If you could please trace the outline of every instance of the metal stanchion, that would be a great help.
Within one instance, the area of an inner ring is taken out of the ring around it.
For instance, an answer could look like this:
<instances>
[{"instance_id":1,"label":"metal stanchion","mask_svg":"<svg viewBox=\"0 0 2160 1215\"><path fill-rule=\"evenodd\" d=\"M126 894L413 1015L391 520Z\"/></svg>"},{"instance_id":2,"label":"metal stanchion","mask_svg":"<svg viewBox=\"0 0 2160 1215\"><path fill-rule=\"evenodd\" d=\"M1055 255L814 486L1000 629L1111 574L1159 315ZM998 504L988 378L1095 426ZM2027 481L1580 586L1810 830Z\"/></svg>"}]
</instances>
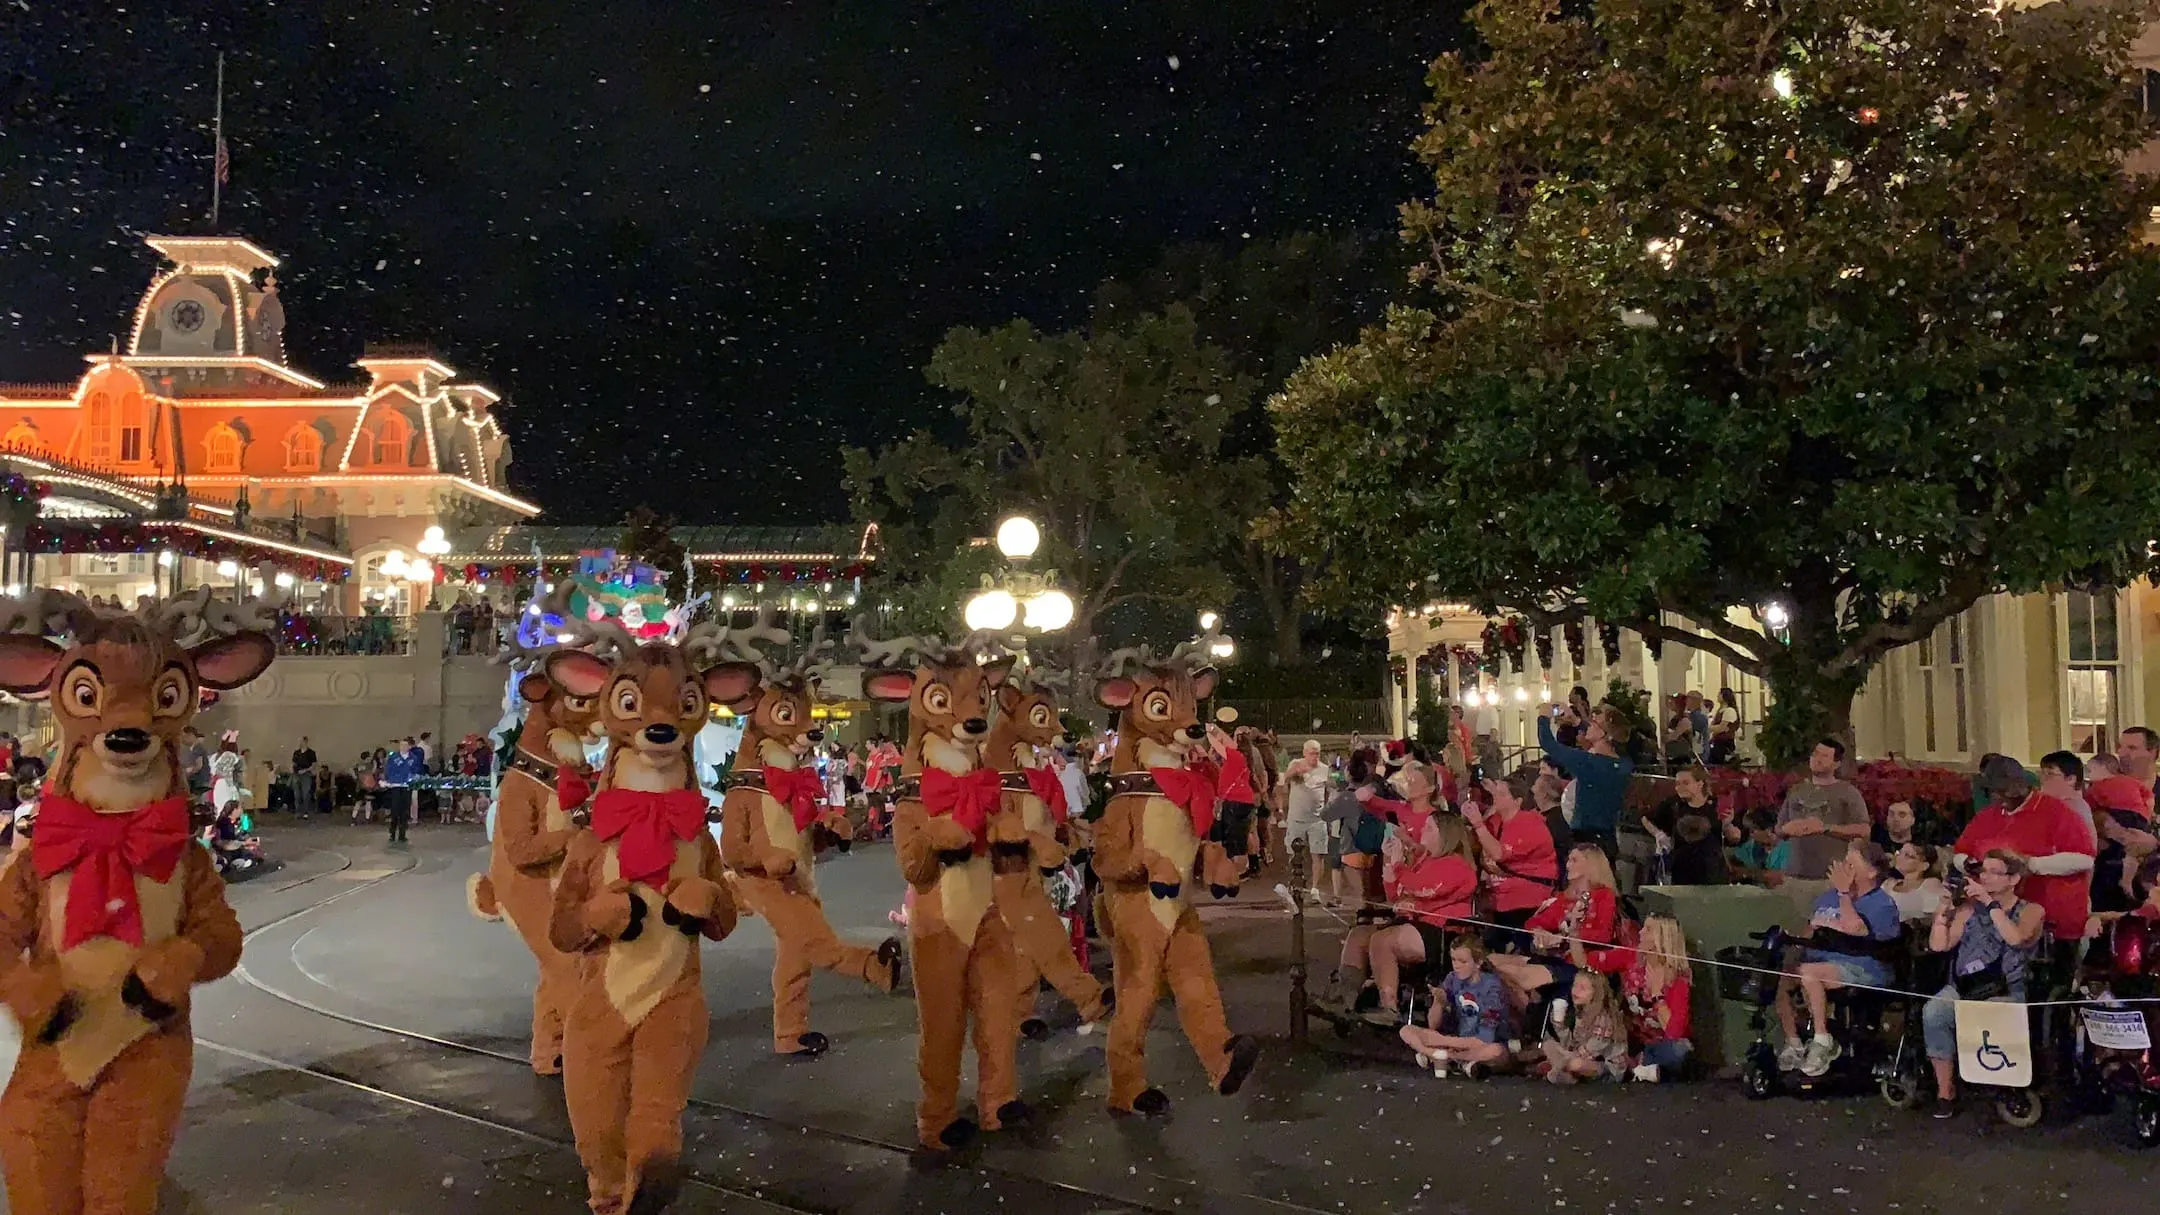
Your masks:
<instances>
[{"instance_id":1,"label":"metal stanchion","mask_svg":"<svg viewBox=\"0 0 2160 1215\"><path fill-rule=\"evenodd\" d=\"M1291 979L1290 1036L1293 1043L1302 1044L1308 1039L1308 973L1305 937L1305 911L1307 891L1312 888L1312 857L1307 843L1302 837L1291 841L1289 851L1289 887L1292 940L1290 972Z\"/></svg>"}]
</instances>

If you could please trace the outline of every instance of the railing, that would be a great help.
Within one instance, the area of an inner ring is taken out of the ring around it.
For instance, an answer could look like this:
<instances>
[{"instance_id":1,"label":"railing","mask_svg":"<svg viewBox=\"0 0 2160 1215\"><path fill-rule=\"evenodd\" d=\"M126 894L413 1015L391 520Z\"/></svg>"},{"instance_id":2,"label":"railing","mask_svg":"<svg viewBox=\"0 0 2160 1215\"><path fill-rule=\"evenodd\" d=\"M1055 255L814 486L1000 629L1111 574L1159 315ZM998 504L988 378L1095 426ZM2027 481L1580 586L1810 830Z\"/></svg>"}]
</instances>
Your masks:
<instances>
[{"instance_id":1,"label":"railing","mask_svg":"<svg viewBox=\"0 0 2160 1215\"><path fill-rule=\"evenodd\" d=\"M454 612L449 614L444 632L444 657L495 657L502 647L494 614L469 613L461 614Z\"/></svg>"},{"instance_id":2,"label":"railing","mask_svg":"<svg viewBox=\"0 0 2160 1215\"><path fill-rule=\"evenodd\" d=\"M379 615L346 616L296 614L282 614L276 641L280 655L299 657L337 656L394 656L410 654L412 646L411 630L402 618Z\"/></svg>"}]
</instances>

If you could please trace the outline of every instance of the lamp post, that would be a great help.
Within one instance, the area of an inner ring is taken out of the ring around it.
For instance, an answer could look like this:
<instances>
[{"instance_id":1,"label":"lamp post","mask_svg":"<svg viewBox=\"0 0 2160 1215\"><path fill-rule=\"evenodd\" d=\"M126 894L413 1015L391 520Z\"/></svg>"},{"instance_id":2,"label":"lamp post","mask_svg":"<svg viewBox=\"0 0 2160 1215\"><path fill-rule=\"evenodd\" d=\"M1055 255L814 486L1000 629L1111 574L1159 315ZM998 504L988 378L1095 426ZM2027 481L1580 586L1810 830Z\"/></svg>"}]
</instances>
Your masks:
<instances>
[{"instance_id":1,"label":"lamp post","mask_svg":"<svg viewBox=\"0 0 2160 1215\"><path fill-rule=\"evenodd\" d=\"M996 530L995 545L1009 566L1002 577L984 574L980 588L963 606L963 620L971 630L997 632L1017 626L1028 631L1046 634L1062 631L1071 624L1077 611L1072 597L1055 585L1057 576L1054 570L1038 573L1020 568L1038 551L1041 539L1039 526L1023 515L1005 517Z\"/></svg>"}]
</instances>

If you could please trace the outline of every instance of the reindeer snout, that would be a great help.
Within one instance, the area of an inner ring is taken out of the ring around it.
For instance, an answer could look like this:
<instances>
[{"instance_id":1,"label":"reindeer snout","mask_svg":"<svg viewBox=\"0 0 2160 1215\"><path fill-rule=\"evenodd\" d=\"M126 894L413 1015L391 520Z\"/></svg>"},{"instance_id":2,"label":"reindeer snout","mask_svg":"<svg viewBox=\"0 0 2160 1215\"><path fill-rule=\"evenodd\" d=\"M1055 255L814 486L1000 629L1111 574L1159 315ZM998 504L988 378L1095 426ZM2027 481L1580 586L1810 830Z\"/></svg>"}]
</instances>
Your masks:
<instances>
[{"instance_id":1,"label":"reindeer snout","mask_svg":"<svg viewBox=\"0 0 2160 1215\"><path fill-rule=\"evenodd\" d=\"M1185 728L1183 733L1189 738L1196 741L1205 737L1205 726L1196 723Z\"/></svg>"},{"instance_id":2,"label":"reindeer snout","mask_svg":"<svg viewBox=\"0 0 2160 1215\"><path fill-rule=\"evenodd\" d=\"M962 733L969 736L979 736L987 733L988 725L986 719L981 717L965 719L961 726Z\"/></svg>"},{"instance_id":3,"label":"reindeer snout","mask_svg":"<svg viewBox=\"0 0 2160 1215\"><path fill-rule=\"evenodd\" d=\"M656 724L645 727L642 733L645 740L653 745L664 746L673 744L678 740L679 732L675 726L666 724Z\"/></svg>"},{"instance_id":4,"label":"reindeer snout","mask_svg":"<svg viewBox=\"0 0 2160 1215\"><path fill-rule=\"evenodd\" d=\"M814 728L806 732L805 737L809 742L814 743L822 742L825 736L825 732L821 729Z\"/></svg>"},{"instance_id":5,"label":"reindeer snout","mask_svg":"<svg viewBox=\"0 0 2160 1215\"><path fill-rule=\"evenodd\" d=\"M104 732L103 737L105 749L112 753L130 755L146 751L152 743L148 731L138 728L118 728Z\"/></svg>"}]
</instances>

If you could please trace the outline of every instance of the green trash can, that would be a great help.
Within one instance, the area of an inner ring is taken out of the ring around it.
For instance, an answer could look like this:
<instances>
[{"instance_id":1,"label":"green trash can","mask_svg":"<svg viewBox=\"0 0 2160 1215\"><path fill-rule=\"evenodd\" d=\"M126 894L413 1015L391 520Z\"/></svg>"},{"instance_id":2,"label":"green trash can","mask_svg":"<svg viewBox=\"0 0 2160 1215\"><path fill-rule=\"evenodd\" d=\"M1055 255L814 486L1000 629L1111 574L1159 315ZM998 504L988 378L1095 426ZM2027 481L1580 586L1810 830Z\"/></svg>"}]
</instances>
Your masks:
<instances>
[{"instance_id":1,"label":"green trash can","mask_svg":"<svg viewBox=\"0 0 2160 1215\"><path fill-rule=\"evenodd\" d=\"M1710 962L1725 947L1758 945L1750 935L1786 922L1792 901L1778 892L1752 885L1718 886L1643 886L1637 895L1646 915L1672 916L1682 926L1692 963L1692 1009L1694 1050L1706 1069L1737 1065L1754 1035L1749 1023L1754 1010L1751 1004L1720 999L1721 984Z\"/></svg>"}]
</instances>

